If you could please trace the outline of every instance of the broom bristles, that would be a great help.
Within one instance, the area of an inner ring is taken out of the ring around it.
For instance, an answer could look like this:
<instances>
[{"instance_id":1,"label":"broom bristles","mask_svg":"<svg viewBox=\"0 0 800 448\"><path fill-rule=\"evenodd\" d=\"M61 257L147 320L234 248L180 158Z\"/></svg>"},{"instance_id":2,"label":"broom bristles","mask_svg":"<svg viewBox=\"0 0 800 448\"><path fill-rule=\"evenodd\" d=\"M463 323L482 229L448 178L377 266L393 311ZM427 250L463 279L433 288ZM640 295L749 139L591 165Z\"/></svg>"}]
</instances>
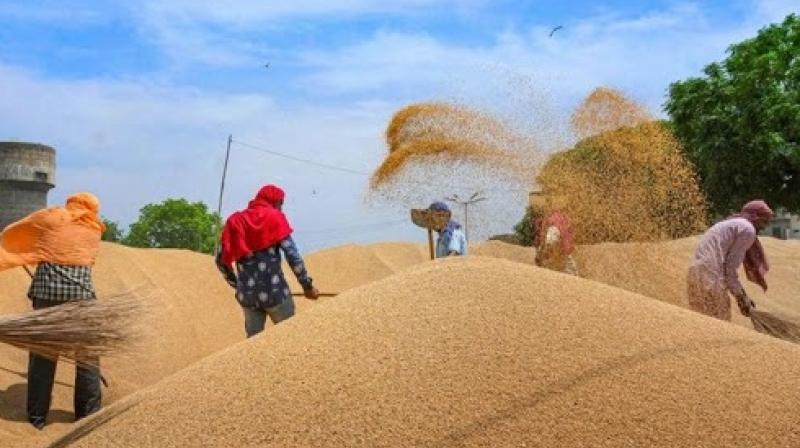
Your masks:
<instances>
[{"instance_id":1,"label":"broom bristles","mask_svg":"<svg viewBox=\"0 0 800 448\"><path fill-rule=\"evenodd\" d=\"M754 328L758 331L765 334L788 341L796 343L800 343L800 325L796 322L782 318L770 313L762 311L752 310L750 315Z\"/></svg>"},{"instance_id":2,"label":"broom bristles","mask_svg":"<svg viewBox=\"0 0 800 448\"><path fill-rule=\"evenodd\" d=\"M0 317L0 342L53 359L60 358L80 364L95 364L99 357L116 355L130 348L140 337L142 328L140 324L146 309L142 297L135 293L127 293L103 299L68 302L62 305L50 307L10 316Z\"/></svg>"}]
</instances>

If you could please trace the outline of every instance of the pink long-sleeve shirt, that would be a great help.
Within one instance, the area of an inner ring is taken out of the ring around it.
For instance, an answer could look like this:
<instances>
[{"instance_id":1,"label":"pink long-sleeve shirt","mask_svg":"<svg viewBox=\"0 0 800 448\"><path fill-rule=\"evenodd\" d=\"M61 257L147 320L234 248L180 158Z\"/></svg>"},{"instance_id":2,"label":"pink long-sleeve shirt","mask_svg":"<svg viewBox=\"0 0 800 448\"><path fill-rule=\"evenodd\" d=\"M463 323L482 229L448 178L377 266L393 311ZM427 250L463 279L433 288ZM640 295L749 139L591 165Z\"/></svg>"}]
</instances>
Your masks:
<instances>
[{"instance_id":1,"label":"pink long-sleeve shirt","mask_svg":"<svg viewBox=\"0 0 800 448\"><path fill-rule=\"evenodd\" d=\"M743 287L739 280L737 271L744 261L747 250L751 247L757 236L755 226L744 218L733 218L718 223L711 227L704 235L701 240L694 256L693 267L698 269L708 287L719 289L725 289L737 295L743 291Z\"/></svg>"}]
</instances>

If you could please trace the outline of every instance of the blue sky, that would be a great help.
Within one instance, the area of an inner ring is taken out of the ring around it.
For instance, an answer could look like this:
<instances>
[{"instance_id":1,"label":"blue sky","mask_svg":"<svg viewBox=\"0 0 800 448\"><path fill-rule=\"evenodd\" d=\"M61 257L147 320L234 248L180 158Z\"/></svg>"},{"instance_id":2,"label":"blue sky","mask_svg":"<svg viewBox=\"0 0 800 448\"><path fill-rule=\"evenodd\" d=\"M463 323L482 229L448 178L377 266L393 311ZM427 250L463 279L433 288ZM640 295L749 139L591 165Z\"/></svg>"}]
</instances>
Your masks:
<instances>
[{"instance_id":1,"label":"blue sky","mask_svg":"<svg viewBox=\"0 0 800 448\"><path fill-rule=\"evenodd\" d=\"M227 1L194 0L0 1L0 139L41 141L58 148L58 185L50 200L56 203L72 191L88 189L101 194L106 216L129 224L143 204L169 197L185 197L215 205L225 139L230 132L238 140L305 158L371 171L385 154L382 133L393 112L407 103L430 100L454 100L480 107L512 121L527 116L530 133L559 134L570 109L595 86L607 85L619 88L658 114L668 83L699 73L703 65L723 57L728 44L753 36L758 29L800 8L800 0L618 1L398 0L391 2L361 0ZM418 238L416 228L402 224L407 205L365 204L366 179L283 160L235 144L224 212L240 207L262 182L282 183L291 197L288 209L301 240L303 231L311 236L304 247L312 249L343 242ZM525 202L518 197L490 199L482 212L498 217L484 226L485 233L507 231ZM547 35L554 25L565 26L552 39ZM426 192L418 200L436 199L436 192Z\"/></svg>"}]
</instances>

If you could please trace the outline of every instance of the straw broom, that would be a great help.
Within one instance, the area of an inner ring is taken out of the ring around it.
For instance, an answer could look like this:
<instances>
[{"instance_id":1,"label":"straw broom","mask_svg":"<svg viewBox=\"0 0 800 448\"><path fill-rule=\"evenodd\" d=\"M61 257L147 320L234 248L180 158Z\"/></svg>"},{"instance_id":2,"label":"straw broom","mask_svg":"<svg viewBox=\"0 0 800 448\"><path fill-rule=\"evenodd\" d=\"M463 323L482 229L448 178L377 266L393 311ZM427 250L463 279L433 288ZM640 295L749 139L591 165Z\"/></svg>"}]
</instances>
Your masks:
<instances>
[{"instance_id":1,"label":"straw broom","mask_svg":"<svg viewBox=\"0 0 800 448\"><path fill-rule=\"evenodd\" d=\"M750 317L755 329L760 332L765 334L791 342L800 343L800 325L795 322L789 321L767 312L754 310L750 310Z\"/></svg>"},{"instance_id":2,"label":"straw broom","mask_svg":"<svg viewBox=\"0 0 800 448\"><path fill-rule=\"evenodd\" d=\"M114 355L130 347L139 337L139 327L133 324L140 316L144 310L143 302L137 294L127 293L100 300L88 300L69 302L60 305L19 314L0 317L0 342L53 359L60 358L80 364L91 365L98 357Z\"/></svg>"}]
</instances>

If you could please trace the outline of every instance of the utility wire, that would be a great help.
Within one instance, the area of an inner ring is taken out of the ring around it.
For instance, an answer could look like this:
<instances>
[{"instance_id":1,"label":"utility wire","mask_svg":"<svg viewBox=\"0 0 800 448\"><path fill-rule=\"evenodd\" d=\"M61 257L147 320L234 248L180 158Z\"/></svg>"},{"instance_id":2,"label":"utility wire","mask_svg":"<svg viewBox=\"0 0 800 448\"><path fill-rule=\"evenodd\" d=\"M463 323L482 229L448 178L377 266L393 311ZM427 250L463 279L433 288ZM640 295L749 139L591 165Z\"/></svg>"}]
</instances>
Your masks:
<instances>
[{"instance_id":1,"label":"utility wire","mask_svg":"<svg viewBox=\"0 0 800 448\"><path fill-rule=\"evenodd\" d=\"M267 149L263 147L249 143L234 139L232 142L253 150L269 154L286 159L327 169L355 175L370 177L373 175L368 172L340 166L318 162ZM460 186L449 184L441 184L417 181L409 181L412 183L444 189L458 189L464 191L473 191L477 190L486 191L515 192L520 192L527 193L528 189L518 188L488 188L482 189L478 187L470 186Z\"/></svg>"},{"instance_id":2,"label":"utility wire","mask_svg":"<svg viewBox=\"0 0 800 448\"><path fill-rule=\"evenodd\" d=\"M370 173L339 166L322 163L307 159L300 158L271 150L237 140L233 140L233 142L251 149L270 154L276 156L303 163L309 164L323 168L344 172L352 174L370 176Z\"/></svg>"}]
</instances>

